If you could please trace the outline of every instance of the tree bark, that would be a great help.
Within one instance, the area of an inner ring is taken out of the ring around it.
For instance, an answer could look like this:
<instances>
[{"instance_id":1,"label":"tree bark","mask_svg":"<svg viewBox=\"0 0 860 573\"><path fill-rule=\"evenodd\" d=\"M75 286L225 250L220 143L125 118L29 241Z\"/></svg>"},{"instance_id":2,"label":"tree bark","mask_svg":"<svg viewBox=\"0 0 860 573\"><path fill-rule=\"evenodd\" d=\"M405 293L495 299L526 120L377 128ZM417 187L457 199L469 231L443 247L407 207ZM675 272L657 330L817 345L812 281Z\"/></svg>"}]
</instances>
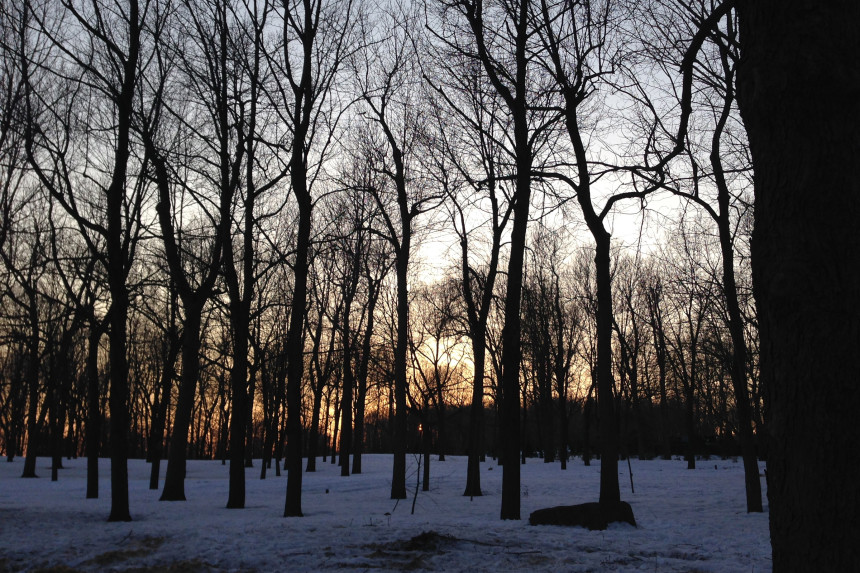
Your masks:
<instances>
[{"instance_id":1,"label":"tree bark","mask_svg":"<svg viewBox=\"0 0 860 573\"><path fill-rule=\"evenodd\" d=\"M856 417L860 407L860 379L855 364L860 341L860 315L856 312L860 293L860 233L856 230L860 214L860 184L855 167L860 148L860 69L856 55L860 52L860 4L853 2L820 3L809 0L741 0L738 4L743 59L738 67L738 100L748 134L755 173L755 227L752 243L753 281L760 323L762 383L767 397L768 469L771 538L774 571L853 570L860 561L857 520L860 510L860 498L857 494L858 467L853 455L860 436Z\"/></svg>"},{"instance_id":2,"label":"tree bark","mask_svg":"<svg viewBox=\"0 0 860 573\"><path fill-rule=\"evenodd\" d=\"M248 383L248 349L250 304L250 297L246 291L242 299L234 298L231 294L231 322L233 329L233 363L230 374L231 394L230 442L229 484L227 509L242 509L245 504L245 445L247 421ZM245 265L252 268L252 259L245 259ZM246 248L252 237L245 237ZM246 213L246 217L252 218L251 213ZM233 248L227 245L224 250Z\"/></svg>"}]
</instances>

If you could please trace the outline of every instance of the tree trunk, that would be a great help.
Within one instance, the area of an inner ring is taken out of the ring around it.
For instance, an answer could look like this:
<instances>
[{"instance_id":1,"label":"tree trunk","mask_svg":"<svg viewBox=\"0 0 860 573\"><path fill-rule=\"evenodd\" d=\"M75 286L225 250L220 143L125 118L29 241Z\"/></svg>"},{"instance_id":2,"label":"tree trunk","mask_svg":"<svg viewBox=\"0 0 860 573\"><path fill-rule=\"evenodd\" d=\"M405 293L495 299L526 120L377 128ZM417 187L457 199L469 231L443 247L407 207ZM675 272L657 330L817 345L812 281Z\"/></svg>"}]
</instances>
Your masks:
<instances>
[{"instance_id":1,"label":"tree trunk","mask_svg":"<svg viewBox=\"0 0 860 573\"><path fill-rule=\"evenodd\" d=\"M474 377L472 389L472 399L470 407L469 426L469 448L467 466L467 482L463 496L482 496L480 473L480 456L483 446L483 384L485 364L485 337L477 333L473 338L473 367Z\"/></svg>"},{"instance_id":2,"label":"tree trunk","mask_svg":"<svg viewBox=\"0 0 860 573\"><path fill-rule=\"evenodd\" d=\"M199 356L200 344L200 330L203 301L193 297L187 297L184 301L185 313L181 359L182 367L179 392L173 424L173 430L168 455L168 463L160 501L186 501L184 486L189 431L195 398L200 366Z\"/></svg>"},{"instance_id":3,"label":"tree trunk","mask_svg":"<svg viewBox=\"0 0 860 573\"><path fill-rule=\"evenodd\" d=\"M51 482L58 481L58 473L61 463L61 439L62 433L61 424L65 421L61 419L60 411L60 380L55 371L49 375L49 386L47 398L49 414L48 412L50 439L51 467ZM56 366L56 357L51 361L54 362L54 370Z\"/></svg>"},{"instance_id":4,"label":"tree trunk","mask_svg":"<svg viewBox=\"0 0 860 573\"><path fill-rule=\"evenodd\" d=\"M309 431L309 435L306 472L316 472L316 458L318 454L319 435L320 412L322 400L322 383L319 381L313 391L313 404L311 425Z\"/></svg>"},{"instance_id":5,"label":"tree trunk","mask_svg":"<svg viewBox=\"0 0 860 573\"><path fill-rule=\"evenodd\" d=\"M568 423L567 398L565 393L560 393L558 406L559 410L559 451L561 463L561 470L567 470L568 454Z\"/></svg>"},{"instance_id":6,"label":"tree trunk","mask_svg":"<svg viewBox=\"0 0 860 573\"><path fill-rule=\"evenodd\" d=\"M728 324L732 345L731 378L734 392L745 478L747 512L763 512L760 477L752 427L752 414L746 374L747 354L743 320L739 304L734 267L734 253L730 217L730 191L726 181L720 153L721 136L732 109L733 98L731 82L731 75L729 75L728 89L723 109L713 136L710 159L718 191L718 206L717 221L722 258L723 278L723 289L728 315Z\"/></svg>"},{"instance_id":7,"label":"tree trunk","mask_svg":"<svg viewBox=\"0 0 860 573\"><path fill-rule=\"evenodd\" d=\"M584 433L583 442L584 440L582 458L585 466L590 466L591 464L592 453L591 448L591 422L593 415L593 400L592 396L593 384L592 385L592 389L590 389L583 408L584 429Z\"/></svg>"},{"instance_id":8,"label":"tree trunk","mask_svg":"<svg viewBox=\"0 0 860 573\"><path fill-rule=\"evenodd\" d=\"M408 314L409 304L408 299L407 276L411 238L411 223L407 217L402 223L403 234L396 261L397 289L397 337L394 360L394 388L395 410L393 440L394 456L390 499L403 499L407 498L406 487L406 449L407 427L407 362ZM406 210L401 207L401 214Z\"/></svg>"},{"instance_id":9,"label":"tree trunk","mask_svg":"<svg viewBox=\"0 0 860 573\"><path fill-rule=\"evenodd\" d=\"M697 437L695 413L695 396L693 382L690 380L684 383L685 405L685 422L687 437L687 442L685 448L685 459L687 462L687 469L692 470L696 468L696 461L695 457Z\"/></svg>"},{"instance_id":10,"label":"tree trunk","mask_svg":"<svg viewBox=\"0 0 860 573\"><path fill-rule=\"evenodd\" d=\"M87 464L87 484L86 499L93 499L98 498L99 494L98 460L101 436L101 414L99 406L99 384L98 361L99 342L102 334L101 330L95 323L91 328L88 339L87 360L86 364L87 398L86 446Z\"/></svg>"},{"instance_id":11,"label":"tree trunk","mask_svg":"<svg viewBox=\"0 0 860 573\"><path fill-rule=\"evenodd\" d=\"M247 379L247 393L245 399L245 406L244 415L246 427L245 428L244 468L253 468L253 450L255 437L254 432L254 398L257 386L256 381L257 377L258 365L252 364L248 366Z\"/></svg>"},{"instance_id":12,"label":"tree trunk","mask_svg":"<svg viewBox=\"0 0 860 573\"><path fill-rule=\"evenodd\" d=\"M303 515L301 502L302 484L302 431L301 408L302 382L304 370L304 340L303 336L309 265L308 261L310 248L312 205L311 197L307 185L307 174L305 169L302 144L294 150L290 166L294 193L299 207L299 220L296 244L296 255L294 265L294 288L290 321L287 338L287 443L286 468L288 473L284 517L299 517ZM296 142L304 142L304 133L296 138Z\"/></svg>"},{"instance_id":13,"label":"tree trunk","mask_svg":"<svg viewBox=\"0 0 860 573\"><path fill-rule=\"evenodd\" d=\"M662 343L662 350L658 349L656 353L658 365L659 405L661 425L662 457L665 460L671 460L671 446L669 430L669 409L666 380L667 382L667 374L665 348L665 343Z\"/></svg>"},{"instance_id":14,"label":"tree trunk","mask_svg":"<svg viewBox=\"0 0 860 573\"><path fill-rule=\"evenodd\" d=\"M502 380L501 427L502 455L504 460L500 519L520 519L520 464L517 463L521 448L520 423L520 389L519 376L521 357L521 326L520 315L525 247L531 187L531 154L528 142L527 123L525 117L517 117L515 124L515 138L517 142L517 163L516 200L513 219L508 270L507 295L505 299L504 324L502 335Z\"/></svg>"},{"instance_id":15,"label":"tree trunk","mask_svg":"<svg viewBox=\"0 0 860 573\"><path fill-rule=\"evenodd\" d=\"M755 173L755 226L752 245L754 290L760 323L762 384L767 396L768 470L771 539L774 571L846 571L856 569L860 556L856 524L860 509L857 462L852 453L860 441L860 426L855 422L860 406L860 380L855 362L860 343L860 315L856 312L860 293L860 233L856 230L860 214L860 184L855 167L860 148L860 74L856 54L860 53L860 4L853 2L823 3L806 0L744 2L738 3L743 58L738 68L738 99L749 138Z\"/></svg>"},{"instance_id":16,"label":"tree trunk","mask_svg":"<svg viewBox=\"0 0 860 573\"><path fill-rule=\"evenodd\" d=\"M330 463L335 465L337 457L337 447L340 428L339 426L341 418L340 413L340 408L342 407L341 396L339 388L335 388L335 403L333 416L334 422L331 438L330 447L331 456Z\"/></svg>"},{"instance_id":17,"label":"tree trunk","mask_svg":"<svg viewBox=\"0 0 860 573\"><path fill-rule=\"evenodd\" d=\"M39 426L38 421L39 379L39 353L40 335L38 315L34 291L29 294L30 339L28 347L26 374L28 393L27 440L27 444L24 467L21 478L35 478L39 476L35 473L37 455Z\"/></svg>"},{"instance_id":18,"label":"tree trunk","mask_svg":"<svg viewBox=\"0 0 860 573\"><path fill-rule=\"evenodd\" d=\"M430 487L430 456L432 437L432 432L429 425L429 414L424 414L424 420L423 431L421 432L422 450L424 461L422 480L422 491L429 491Z\"/></svg>"},{"instance_id":19,"label":"tree trunk","mask_svg":"<svg viewBox=\"0 0 860 573\"><path fill-rule=\"evenodd\" d=\"M601 455L601 470L599 503L620 503L620 490L618 480L618 433L614 394L614 382L611 369L612 307L610 262L610 237L608 233L593 229L596 246L597 318L597 384Z\"/></svg>"},{"instance_id":20,"label":"tree trunk","mask_svg":"<svg viewBox=\"0 0 860 573\"><path fill-rule=\"evenodd\" d=\"M149 445L151 465L149 490L158 490L161 460L163 456L165 423L170 406L173 383L176 372L176 361L180 347L180 341L175 328L175 310L171 309L171 322L167 334L169 347L162 371L160 383L160 397L155 406L155 411L150 434Z\"/></svg>"},{"instance_id":21,"label":"tree trunk","mask_svg":"<svg viewBox=\"0 0 860 573\"><path fill-rule=\"evenodd\" d=\"M106 241L108 282L111 299L110 322L110 351L109 355L110 373L109 407L110 413L111 468L111 508L108 521L131 521L128 489L129 411L128 402L127 323L129 300L127 284L128 254L124 245L124 232L131 232L124 224L128 164L130 155L130 136L141 33L139 6L137 0L130 0L128 11L128 55L124 62L121 90L116 99L117 129L114 165L110 186L107 191L107 230Z\"/></svg>"},{"instance_id":22,"label":"tree trunk","mask_svg":"<svg viewBox=\"0 0 860 573\"><path fill-rule=\"evenodd\" d=\"M371 348L371 343L374 327L374 313L378 299L379 287L367 272L368 288L367 321L362 346L362 352L358 372L355 421L355 441L352 474L362 474L362 466L361 459L364 446L365 422L365 408L367 389L367 379L369 367Z\"/></svg>"},{"instance_id":23,"label":"tree trunk","mask_svg":"<svg viewBox=\"0 0 860 573\"><path fill-rule=\"evenodd\" d=\"M231 388L230 449L229 481L227 509L240 509L245 507L245 449L248 403L248 361L249 317L243 300L235 300L231 306L233 334L233 363L230 375ZM245 265L251 265L250 261L246 260Z\"/></svg>"},{"instance_id":24,"label":"tree trunk","mask_svg":"<svg viewBox=\"0 0 860 573\"><path fill-rule=\"evenodd\" d=\"M129 442L128 437L129 414L128 409L128 365L126 356L128 296L125 284L125 274L121 267L125 265L119 264L119 268L112 269L111 294L112 301L110 313L110 389L109 405L110 411L111 477L111 509L108 521L131 521L129 506L127 458Z\"/></svg>"},{"instance_id":25,"label":"tree trunk","mask_svg":"<svg viewBox=\"0 0 860 573\"><path fill-rule=\"evenodd\" d=\"M346 298L342 326L343 360L343 393L341 401L341 410L342 418L341 423L340 458L341 476L346 477L350 474L349 456L352 448L353 428L353 401L354 373L352 363L352 344L350 313L352 304L352 295L355 291L353 283L353 288ZM354 261L355 266L357 269L357 261ZM357 282L357 272L355 276Z\"/></svg>"},{"instance_id":26,"label":"tree trunk","mask_svg":"<svg viewBox=\"0 0 860 573\"><path fill-rule=\"evenodd\" d=\"M446 415L446 411L443 393L441 384L437 384L437 393L436 400L438 417L437 424L437 435L436 446L438 457L438 461L445 461L445 450L444 448L446 436L446 426L445 421Z\"/></svg>"}]
</instances>

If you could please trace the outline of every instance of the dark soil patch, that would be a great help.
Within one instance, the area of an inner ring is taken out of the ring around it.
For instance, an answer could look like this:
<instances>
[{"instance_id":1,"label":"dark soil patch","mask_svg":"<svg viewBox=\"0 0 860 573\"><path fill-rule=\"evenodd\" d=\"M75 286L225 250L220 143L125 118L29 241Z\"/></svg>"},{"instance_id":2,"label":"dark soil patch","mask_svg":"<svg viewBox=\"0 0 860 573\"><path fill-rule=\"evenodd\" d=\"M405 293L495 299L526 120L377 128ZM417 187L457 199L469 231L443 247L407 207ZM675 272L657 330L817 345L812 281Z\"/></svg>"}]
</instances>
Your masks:
<instances>
[{"instance_id":1,"label":"dark soil patch","mask_svg":"<svg viewBox=\"0 0 860 573\"><path fill-rule=\"evenodd\" d=\"M458 541L455 537L448 535L439 533L431 530L420 534L403 543L399 550L408 551L437 551L442 546Z\"/></svg>"},{"instance_id":2,"label":"dark soil patch","mask_svg":"<svg viewBox=\"0 0 860 573\"><path fill-rule=\"evenodd\" d=\"M158 537L145 537L130 542L128 547L121 549L109 551L96 556L86 562L86 565L94 565L105 566L114 565L128 560L147 555L154 551L164 542L164 538Z\"/></svg>"}]
</instances>

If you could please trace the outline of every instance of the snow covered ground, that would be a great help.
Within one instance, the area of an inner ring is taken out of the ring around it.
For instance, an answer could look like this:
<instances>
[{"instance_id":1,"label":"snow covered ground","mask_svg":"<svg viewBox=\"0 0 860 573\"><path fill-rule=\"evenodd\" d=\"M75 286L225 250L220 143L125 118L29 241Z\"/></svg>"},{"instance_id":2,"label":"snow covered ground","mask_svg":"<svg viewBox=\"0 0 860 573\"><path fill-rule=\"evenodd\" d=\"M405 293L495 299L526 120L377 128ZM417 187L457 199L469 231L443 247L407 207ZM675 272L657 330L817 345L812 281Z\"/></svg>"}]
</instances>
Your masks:
<instances>
[{"instance_id":1,"label":"snow covered ground","mask_svg":"<svg viewBox=\"0 0 860 573\"><path fill-rule=\"evenodd\" d=\"M39 479L20 479L24 461L0 462L0 571L51 569L55 571L301 571L326 569L373 570L513 571L771 571L767 514L746 514L742 462L733 460L701 460L696 471L687 471L684 461L632 460L635 494L631 492L626 461L619 464L623 499L631 503L639 527L615 524L605 531L528 525L528 513L543 507L596 501L599 487L599 462L587 468L576 458L564 472L558 465L531 458L522 469L522 521L499 520L502 469L489 459L482 467L483 498L463 498L466 458L450 456L446 462L431 461L431 491L419 493L411 515L417 457L408 456L410 498L396 503L389 499L391 455L367 455L364 460L365 473L344 478L333 464L318 462L318 472L303 475L303 518L282 518L287 478L273 475L259 481L259 460L247 473L247 507L243 510L227 510L228 468L217 461L190 461L186 483L187 502L158 502L160 491L148 490L149 465L137 459L129 462L132 523L109 523L109 460L101 460L101 499L85 500L86 460L66 460L58 482L50 483L49 459L39 458Z\"/></svg>"}]
</instances>

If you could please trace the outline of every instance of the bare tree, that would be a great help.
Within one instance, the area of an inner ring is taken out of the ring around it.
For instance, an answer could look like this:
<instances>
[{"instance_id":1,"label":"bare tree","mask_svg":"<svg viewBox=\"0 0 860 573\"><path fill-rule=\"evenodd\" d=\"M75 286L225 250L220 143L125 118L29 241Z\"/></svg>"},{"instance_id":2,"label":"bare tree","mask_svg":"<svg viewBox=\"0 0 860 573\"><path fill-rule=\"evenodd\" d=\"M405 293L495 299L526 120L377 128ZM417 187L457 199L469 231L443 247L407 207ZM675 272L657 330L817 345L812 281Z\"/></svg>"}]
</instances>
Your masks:
<instances>
[{"instance_id":1,"label":"bare tree","mask_svg":"<svg viewBox=\"0 0 860 573\"><path fill-rule=\"evenodd\" d=\"M647 318L651 333L654 358L657 364L657 389L659 398L661 457L666 460L671 459L671 451L669 425L669 404L667 388L668 366L668 353L667 332L664 318L665 314L664 308L666 299L664 282L657 272L652 264L647 269L640 283L639 287L643 294L647 310Z\"/></svg>"},{"instance_id":2,"label":"bare tree","mask_svg":"<svg viewBox=\"0 0 860 573\"><path fill-rule=\"evenodd\" d=\"M13 461L18 440L24 437L23 416L26 404L27 420L27 442L25 466L22 477L35 477L39 383L40 339L37 301L40 281L45 271L46 246L44 242L47 223L39 213L45 206L26 179L26 149L24 136L26 131L26 109L25 105L27 60L34 38L28 32L32 19L28 5L18 6L4 4L0 9L0 112L0 238L0 257L3 280L0 295L3 317L12 331L8 333L10 349L17 344L17 351L10 351L10 385L7 396L9 407L15 394L20 394L21 436L17 435L15 424L11 417L3 424L11 431L5 435L8 461Z\"/></svg>"},{"instance_id":3,"label":"bare tree","mask_svg":"<svg viewBox=\"0 0 860 573\"><path fill-rule=\"evenodd\" d=\"M282 22L279 53L269 53L268 62L279 81L272 94L277 109L289 135L289 175L299 214L295 253L293 262L294 278L287 351L287 459L288 479L284 516L301 516L302 449L301 388L304 370L303 351L303 336L308 276L308 257L311 245L311 231L314 200L313 187L321 173L321 165L329 152L333 134L344 106L335 92L342 67L356 47L354 30L360 15L352 0L282 0Z\"/></svg>"},{"instance_id":4,"label":"bare tree","mask_svg":"<svg viewBox=\"0 0 860 573\"><path fill-rule=\"evenodd\" d=\"M394 354L394 460L392 472L391 499L406 499L407 371L409 322L408 274L415 235L414 220L438 203L443 194L420 180L420 166L416 157L426 148L425 115L420 102L420 70L416 67L419 21L416 13L395 12L381 15L382 25L388 28L374 50L369 52L359 81L368 119L380 130L369 143L375 162L374 168L384 175L384 186L373 185L367 189L377 203L384 230L379 234L389 242L394 254L397 292L396 319L396 344Z\"/></svg>"},{"instance_id":5,"label":"bare tree","mask_svg":"<svg viewBox=\"0 0 860 573\"><path fill-rule=\"evenodd\" d=\"M751 187L747 164L748 152L740 126L735 101L735 79L737 62L739 58L736 15L733 11L728 13L720 26L711 32L708 43L700 50L693 80L701 86L704 102L697 102L708 122L697 122L698 131L705 127L705 134L691 133L687 134L690 171L688 178L679 178L670 190L700 206L716 224L722 253L722 276L720 282L726 307L726 321L732 343L731 373L745 473L747 512L762 512L761 488L752 423L752 410L747 375L747 345L737 286L735 264L736 229L742 218L734 213L745 208L742 196L745 187ZM671 21L687 35L708 15L703 6L696 3L681 3ZM671 59L670 55L662 54L662 58ZM667 27L667 35L675 28Z\"/></svg>"},{"instance_id":6,"label":"bare tree","mask_svg":"<svg viewBox=\"0 0 860 573\"><path fill-rule=\"evenodd\" d=\"M508 263L503 334L501 400L503 467L502 519L520 519L520 469L516 461L520 453L520 423L519 380L521 353L520 342L520 313L525 245L532 189L532 174L535 161L547 131L559 116L548 109L540 76L536 73L534 33L534 6L529 1L489 3L465 1L448 2L440 1L439 28L434 36L451 50L460 53L482 67L491 86L503 102L503 112L509 131L506 140L508 165L504 176L515 182L511 198L513 208L510 250Z\"/></svg>"},{"instance_id":7,"label":"bare tree","mask_svg":"<svg viewBox=\"0 0 860 573\"><path fill-rule=\"evenodd\" d=\"M248 421L241 413L251 410L248 400L249 341L251 337L252 305L255 299L255 287L268 269L268 265L260 265L257 234L262 220L272 216L271 212L265 214L256 212L261 210L261 199L277 185L287 173L287 168L276 164L276 169L265 169L271 161L263 161L270 145L266 140L268 118L259 110L268 70L264 68L265 30L273 7L266 1L260 7L257 2L244 2L240 8L228 7L235 15L236 38L231 42L239 53L235 80L245 84L243 94L249 100L238 125L240 140L244 142L244 188L239 190L241 205L238 217L241 241L241 281L237 270L236 257L231 240L226 246L224 253L224 275L230 302L229 310L233 339L231 378L232 397L231 406L232 413L230 434L231 476L227 507L232 508L244 508L245 427ZM268 373L265 363L260 363L261 370Z\"/></svg>"},{"instance_id":8,"label":"bare tree","mask_svg":"<svg viewBox=\"0 0 860 573\"><path fill-rule=\"evenodd\" d=\"M607 218L619 202L632 199L642 200L664 184L668 163L683 151L691 108L692 78L696 56L706 38L729 8L724 6L708 14L694 31L680 66L680 116L674 131L660 118L646 86L635 78L635 59L628 61L623 57L636 55L620 49L625 44L623 19L629 16L624 6L610 0L585 0L573 2L552 2L541 0L541 36L545 54L545 64L563 100L562 111L574 157L573 176L563 173L548 173L544 175L564 180L571 188L595 243L597 338L597 388L600 417L601 467L600 504L614 504L620 501L617 466L618 454L618 439L611 358L612 330L611 233L607 226ZM629 97L638 111L633 120L642 131L640 161L634 166L611 165L599 158L598 141L589 135L596 130L595 114L604 121L614 121L606 106L595 97L601 85L611 85L619 96ZM599 208L595 203L601 193L596 184L600 179L618 171L632 174L631 188L611 193ZM622 72L630 77L621 80L612 78Z\"/></svg>"},{"instance_id":9,"label":"bare tree","mask_svg":"<svg viewBox=\"0 0 860 573\"><path fill-rule=\"evenodd\" d=\"M550 3L542 0L543 34L549 69L564 100L564 116L575 159L576 179L568 179L595 243L596 295L596 367L601 449L601 477L599 498L601 503L616 503L620 501L617 466L618 454L618 436L614 393L616 389L611 367L612 315L610 234L604 222L613 205L622 196L614 195L601 210L593 205L594 181L601 176L600 170L595 170L589 155L589 139L585 133L589 100L596 91L596 86L614 71L616 54L611 36L614 6L609 2Z\"/></svg>"},{"instance_id":10,"label":"bare tree","mask_svg":"<svg viewBox=\"0 0 860 573\"><path fill-rule=\"evenodd\" d=\"M27 90L27 155L38 179L74 222L90 252L105 269L110 293L110 366L111 506L110 521L129 521L127 457L129 449L128 372L126 352L129 297L127 280L142 226L141 214L146 188L144 180L135 176L134 170L144 170L145 159L135 156L132 142L134 109L141 88L140 79L146 58L142 56L148 34L159 27L157 21L145 22L145 18L158 16L158 10L149 3L130 0L126 3L93 0L89 2L62 1L59 13L45 6L30 12L30 18L55 49L52 65L35 67L26 59L22 60ZM72 132L72 116L80 110L88 121L79 146L69 146L79 135ZM112 159L103 165L85 154L89 147L107 149ZM84 32L80 35L65 37L65 17ZM90 107L78 110L71 107L76 102ZM82 148L84 156L79 158L74 153ZM102 115L98 110L105 107L111 111Z\"/></svg>"},{"instance_id":11,"label":"bare tree","mask_svg":"<svg viewBox=\"0 0 860 573\"><path fill-rule=\"evenodd\" d=\"M503 103L493 88L481 66L457 50L446 49L443 43L433 61L439 69L427 78L445 111L439 113L438 152L433 154L436 164L432 170L448 196L452 226L459 240L460 250L460 283L465 309L464 326L472 344L473 375L471 404L469 411L469 440L465 496L481 496L480 461L484 451L484 393L486 362L487 329L499 270L503 233L511 217L513 206L504 171L504 147L500 142L507 125L501 107ZM481 229L473 224L476 217L489 218L489 239L480 235ZM482 263L474 260L482 253L487 260ZM482 248L487 240L489 253L483 253Z\"/></svg>"},{"instance_id":12,"label":"bare tree","mask_svg":"<svg viewBox=\"0 0 860 573\"><path fill-rule=\"evenodd\" d=\"M207 3L186 7L179 26L189 43L181 48L168 45L158 52L160 66L155 93L156 106L140 119L142 136L154 167L154 177L158 190L157 213L171 280L175 286L184 310L180 386L161 501L182 501L186 499L184 487L189 427L200 375L201 326L204 308L212 293L221 265L224 246L228 238L233 195L237 189L246 147L243 135L235 133L236 117L241 114L241 96L230 89L234 84L228 76L229 15L225 2L214 0ZM188 85L187 99L176 93L166 94L169 85ZM186 155L208 158L197 165L182 158ZM171 84L171 66L177 66L178 84ZM175 53L180 61L170 61Z\"/></svg>"},{"instance_id":13,"label":"bare tree","mask_svg":"<svg viewBox=\"0 0 860 573\"><path fill-rule=\"evenodd\" d=\"M703 350L702 345L706 323L713 304L713 294L707 287L700 268L702 243L682 227L678 242L670 252L667 263L673 278L666 282L674 318L668 323L667 335L668 361L675 378L680 384L684 395L686 442L684 453L688 469L696 469L696 453L700 446L699 418L698 414L699 400L703 385L701 366Z\"/></svg>"},{"instance_id":14,"label":"bare tree","mask_svg":"<svg viewBox=\"0 0 860 573\"><path fill-rule=\"evenodd\" d=\"M371 240L371 244L362 269L362 279L366 286L366 300L363 317L364 323L360 356L358 361L355 415L354 451L352 473L357 474L362 473L362 456L365 440L365 413L370 363L373 351L372 345L375 329L375 313L381 290L383 281L390 269L391 259L384 247L384 242Z\"/></svg>"},{"instance_id":15,"label":"bare tree","mask_svg":"<svg viewBox=\"0 0 860 573\"><path fill-rule=\"evenodd\" d=\"M311 344L309 371L309 383L312 395L312 411L309 431L306 472L315 472L320 440L320 413L323 395L326 389L330 390L337 377L335 372L339 365L336 346L337 338L336 333L343 311L343 300L332 281L324 280L332 271L332 258L328 252L313 254L310 274L309 299L305 328Z\"/></svg>"}]
</instances>

